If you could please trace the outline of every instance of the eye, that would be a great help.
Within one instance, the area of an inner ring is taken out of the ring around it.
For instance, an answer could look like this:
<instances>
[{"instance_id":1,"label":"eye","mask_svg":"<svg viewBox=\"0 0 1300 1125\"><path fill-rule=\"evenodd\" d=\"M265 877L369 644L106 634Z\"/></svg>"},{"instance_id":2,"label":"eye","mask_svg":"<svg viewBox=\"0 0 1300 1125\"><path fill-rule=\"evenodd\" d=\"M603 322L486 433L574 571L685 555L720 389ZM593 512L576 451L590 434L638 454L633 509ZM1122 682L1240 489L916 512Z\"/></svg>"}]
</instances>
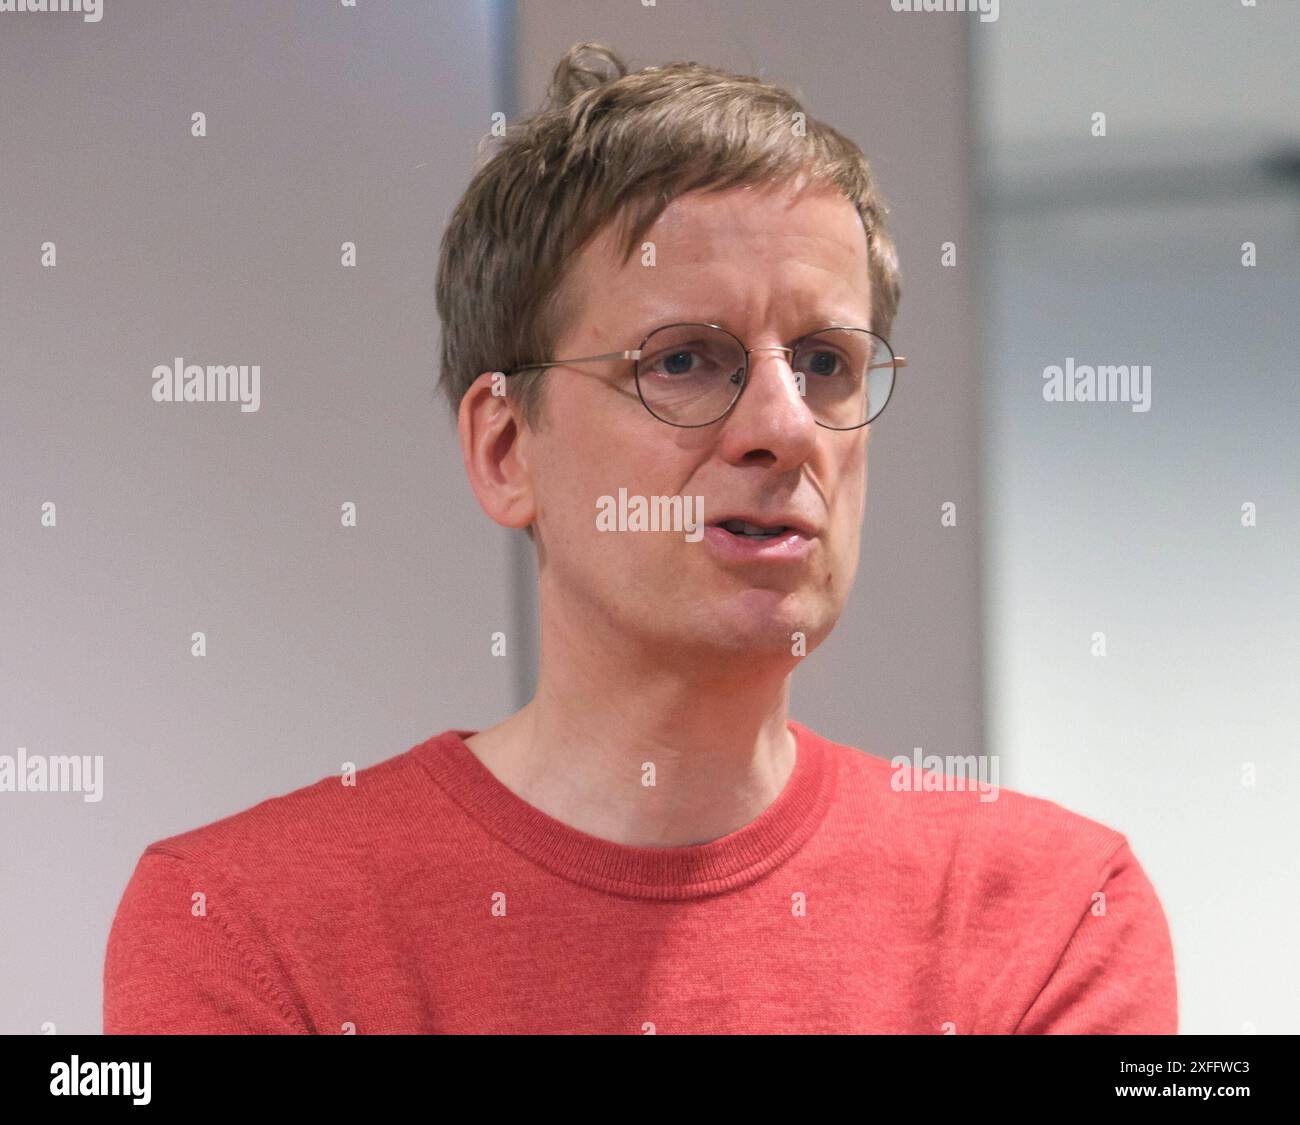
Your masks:
<instances>
[{"instance_id":1,"label":"eye","mask_svg":"<svg viewBox=\"0 0 1300 1125\"><path fill-rule=\"evenodd\" d=\"M691 369L691 361L696 354L686 349L682 349L668 354L663 357L664 373L672 375L679 375L688 373Z\"/></svg>"},{"instance_id":2,"label":"eye","mask_svg":"<svg viewBox=\"0 0 1300 1125\"><path fill-rule=\"evenodd\" d=\"M857 330L832 327L811 335L798 344L793 361L794 370L805 375L807 379L827 383L833 382L848 387L862 380L868 367L871 348L869 335Z\"/></svg>"},{"instance_id":3,"label":"eye","mask_svg":"<svg viewBox=\"0 0 1300 1125\"><path fill-rule=\"evenodd\" d=\"M730 374L733 369L743 365L743 355L738 356L726 343L701 339L676 343L656 352L649 358L642 361L641 373L667 379L680 380L689 377L696 378L715 377L724 372Z\"/></svg>"},{"instance_id":4,"label":"eye","mask_svg":"<svg viewBox=\"0 0 1300 1125\"><path fill-rule=\"evenodd\" d=\"M822 347L802 350L796 358L798 370L804 370L808 374L820 377L830 377L844 373L844 358L836 351Z\"/></svg>"}]
</instances>

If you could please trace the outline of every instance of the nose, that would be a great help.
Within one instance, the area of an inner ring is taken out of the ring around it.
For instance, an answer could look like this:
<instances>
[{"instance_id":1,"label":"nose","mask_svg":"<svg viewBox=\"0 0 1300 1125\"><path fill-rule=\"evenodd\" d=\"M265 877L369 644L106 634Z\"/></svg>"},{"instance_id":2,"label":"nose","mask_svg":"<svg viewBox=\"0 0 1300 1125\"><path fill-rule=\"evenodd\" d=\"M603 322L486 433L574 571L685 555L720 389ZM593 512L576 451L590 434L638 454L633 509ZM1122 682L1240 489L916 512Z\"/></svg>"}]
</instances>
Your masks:
<instances>
[{"instance_id":1,"label":"nose","mask_svg":"<svg viewBox=\"0 0 1300 1125\"><path fill-rule=\"evenodd\" d=\"M748 375L742 393L725 420L721 438L728 459L754 459L754 454L765 454L781 468L795 467L808 459L815 447L818 428L798 386L789 361L790 349L774 345L751 348Z\"/></svg>"}]
</instances>

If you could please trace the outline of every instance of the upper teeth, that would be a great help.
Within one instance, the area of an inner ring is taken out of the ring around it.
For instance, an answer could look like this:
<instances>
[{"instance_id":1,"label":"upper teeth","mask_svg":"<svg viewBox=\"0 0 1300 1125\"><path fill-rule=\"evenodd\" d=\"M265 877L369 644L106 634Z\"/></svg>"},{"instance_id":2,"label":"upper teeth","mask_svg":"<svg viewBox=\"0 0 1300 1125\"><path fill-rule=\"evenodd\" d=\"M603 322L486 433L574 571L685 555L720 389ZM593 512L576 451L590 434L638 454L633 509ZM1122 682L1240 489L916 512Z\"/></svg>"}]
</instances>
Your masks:
<instances>
[{"instance_id":1,"label":"upper teeth","mask_svg":"<svg viewBox=\"0 0 1300 1125\"><path fill-rule=\"evenodd\" d=\"M721 526L732 533L751 535L775 535L785 529L781 527L765 528L739 520L733 519L722 522Z\"/></svg>"}]
</instances>

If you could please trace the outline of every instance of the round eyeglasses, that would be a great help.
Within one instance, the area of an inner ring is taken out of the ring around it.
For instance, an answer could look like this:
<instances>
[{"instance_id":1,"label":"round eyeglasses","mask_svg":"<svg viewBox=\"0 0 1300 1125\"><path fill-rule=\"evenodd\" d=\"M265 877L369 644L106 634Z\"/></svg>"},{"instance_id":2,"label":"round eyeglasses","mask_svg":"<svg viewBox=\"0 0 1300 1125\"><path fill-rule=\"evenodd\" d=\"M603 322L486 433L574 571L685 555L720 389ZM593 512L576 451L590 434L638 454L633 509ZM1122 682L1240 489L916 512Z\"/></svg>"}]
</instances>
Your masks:
<instances>
[{"instance_id":1,"label":"round eyeglasses","mask_svg":"<svg viewBox=\"0 0 1300 1125\"><path fill-rule=\"evenodd\" d=\"M621 359L635 360L634 375L639 399L654 417L672 426L691 428L713 424L729 413L748 381L750 353L772 349L787 354L799 391L817 424L833 430L856 430L877 418L891 397L896 369L907 365L906 357L895 356L886 339L866 329L832 326L807 334L792 346L747 348L733 333L713 323L681 323L660 327L648 334L637 349L518 366L502 374L573 363Z\"/></svg>"}]
</instances>

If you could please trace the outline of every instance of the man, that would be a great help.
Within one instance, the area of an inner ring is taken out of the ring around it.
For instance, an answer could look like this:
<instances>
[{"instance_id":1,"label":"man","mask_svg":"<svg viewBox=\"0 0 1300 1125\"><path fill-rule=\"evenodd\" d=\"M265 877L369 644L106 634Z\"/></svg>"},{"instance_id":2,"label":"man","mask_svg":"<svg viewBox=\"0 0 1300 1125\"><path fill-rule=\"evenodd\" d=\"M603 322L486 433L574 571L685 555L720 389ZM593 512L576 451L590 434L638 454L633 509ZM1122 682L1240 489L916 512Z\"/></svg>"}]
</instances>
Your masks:
<instances>
[{"instance_id":1,"label":"man","mask_svg":"<svg viewBox=\"0 0 1300 1125\"><path fill-rule=\"evenodd\" d=\"M580 44L560 63L545 112L511 129L503 149L478 172L446 232L437 294L444 327L443 372L473 493L494 522L528 531L538 553L542 661L536 697L518 713L482 732L451 730L359 774L353 787L329 779L146 849L119 908L106 958L105 1031L382 1032L1174 1032L1177 1023L1170 934L1152 888L1123 835L1038 798L936 784L820 736L787 716L789 675L835 626L855 576L865 499L869 422L883 409L901 362L886 342L900 289L883 206L860 151L776 88L690 64L630 73L608 49ZM680 526L638 524L635 500Z\"/></svg>"}]
</instances>

